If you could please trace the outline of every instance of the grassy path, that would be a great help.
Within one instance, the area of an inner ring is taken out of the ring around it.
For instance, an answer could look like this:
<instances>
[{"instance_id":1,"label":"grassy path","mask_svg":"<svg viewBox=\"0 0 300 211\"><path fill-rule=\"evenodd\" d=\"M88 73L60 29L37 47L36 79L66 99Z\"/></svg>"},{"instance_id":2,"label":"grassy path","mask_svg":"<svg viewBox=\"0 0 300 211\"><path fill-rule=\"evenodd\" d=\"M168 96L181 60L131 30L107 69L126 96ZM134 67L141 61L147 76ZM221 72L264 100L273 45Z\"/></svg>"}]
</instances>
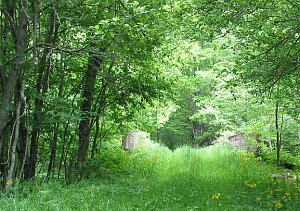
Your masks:
<instances>
[{"instance_id":1,"label":"grassy path","mask_svg":"<svg viewBox=\"0 0 300 211\"><path fill-rule=\"evenodd\" d=\"M23 193L10 198L4 197L0 198L0 210L75 210L180 210L281 210L300 210L300 186L298 180L272 179L271 175L275 170L270 167L255 160L252 154L240 153L231 150L214 147L198 150L186 147L178 149L172 152L162 147L156 147L149 150L139 151L129 156L131 173L120 175L115 175L109 179L104 180L91 179L67 186L54 182L36 187L35 191L24 197Z\"/></svg>"}]
</instances>

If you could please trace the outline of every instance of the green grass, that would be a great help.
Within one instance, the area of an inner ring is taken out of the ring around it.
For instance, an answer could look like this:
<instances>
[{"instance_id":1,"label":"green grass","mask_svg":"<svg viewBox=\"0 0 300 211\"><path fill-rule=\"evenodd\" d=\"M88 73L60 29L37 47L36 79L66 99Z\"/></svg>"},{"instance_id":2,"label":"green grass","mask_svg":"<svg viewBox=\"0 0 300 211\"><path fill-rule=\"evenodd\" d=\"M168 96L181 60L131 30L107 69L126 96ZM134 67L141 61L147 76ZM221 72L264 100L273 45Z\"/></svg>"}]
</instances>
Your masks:
<instances>
[{"instance_id":1,"label":"green grass","mask_svg":"<svg viewBox=\"0 0 300 211\"><path fill-rule=\"evenodd\" d=\"M148 149L142 149L121 158L126 159L127 174L119 174L111 173L110 177L87 179L67 186L58 181L40 185L26 184L22 190L11 196L3 196L0 200L0 210L34 210L38 211L55 210L181 210L282 210L299 210L300 206L299 196L300 192L300 186L298 181L282 179L273 180L270 175L277 170L256 160L251 153L243 153L217 146L197 150L187 147L179 148L173 152L163 147L156 147ZM31 192L26 189L32 188Z\"/></svg>"}]
</instances>

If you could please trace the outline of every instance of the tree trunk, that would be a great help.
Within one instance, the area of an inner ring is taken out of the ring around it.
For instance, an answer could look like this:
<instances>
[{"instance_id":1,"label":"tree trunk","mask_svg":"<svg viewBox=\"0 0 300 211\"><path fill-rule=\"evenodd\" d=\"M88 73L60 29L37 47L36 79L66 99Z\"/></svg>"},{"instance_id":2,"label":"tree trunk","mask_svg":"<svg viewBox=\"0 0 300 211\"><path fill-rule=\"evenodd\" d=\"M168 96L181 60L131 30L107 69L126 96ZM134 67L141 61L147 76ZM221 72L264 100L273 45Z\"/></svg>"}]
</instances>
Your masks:
<instances>
[{"instance_id":1,"label":"tree trunk","mask_svg":"<svg viewBox=\"0 0 300 211\"><path fill-rule=\"evenodd\" d=\"M86 160L89 143L90 137L90 120L89 113L91 110L91 108L95 86L97 73L98 69L101 67L102 63L102 59L97 55L90 53L89 58L88 67L85 73L83 87L83 94L82 92L83 101L81 109L84 114L81 121L80 120L79 129L79 136L78 155L77 162L79 166Z\"/></svg>"},{"instance_id":2,"label":"tree trunk","mask_svg":"<svg viewBox=\"0 0 300 211\"><path fill-rule=\"evenodd\" d=\"M69 121L66 125L65 129L64 130L63 138L62 139L63 145L62 147L60 159L58 167L58 179L60 178L60 174L62 167L65 157L66 156L67 156L65 152L68 149L66 149L69 144L70 140L68 142L67 139L67 134L69 126Z\"/></svg>"},{"instance_id":3,"label":"tree trunk","mask_svg":"<svg viewBox=\"0 0 300 211\"><path fill-rule=\"evenodd\" d=\"M20 111L21 113L22 98L22 94L23 96L25 85L23 81L20 85L21 85L18 95L17 100L18 98L18 103L17 103L15 123L13 128L14 128L13 142L12 143L10 155L11 155L10 160L10 167L7 175L6 182L6 188L8 188L12 185L15 178L15 174L16 158L16 149L19 137L20 120L21 116Z\"/></svg>"},{"instance_id":4,"label":"tree trunk","mask_svg":"<svg viewBox=\"0 0 300 211\"><path fill-rule=\"evenodd\" d=\"M51 141L51 149L49 161L47 175L47 179L48 181L51 177L51 175L55 167L56 154L57 146L58 137L59 127L59 123L56 123L55 125L53 139Z\"/></svg>"},{"instance_id":5,"label":"tree trunk","mask_svg":"<svg viewBox=\"0 0 300 211\"><path fill-rule=\"evenodd\" d=\"M57 146L59 130L60 123L58 121L55 125L53 138L51 142L51 150L49 162L48 169L47 178L48 180L51 178L51 174L53 171L55 167L56 157ZM60 78L60 83L58 96L60 99L63 95L64 81L64 72L62 72Z\"/></svg>"},{"instance_id":6,"label":"tree trunk","mask_svg":"<svg viewBox=\"0 0 300 211\"><path fill-rule=\"evenodd\" d=\"M11 31L11 35L14 41L15 54L16 54L15 58L13 62L13 66L10 72L8 72L8 76L6 80L6 84L3 80L3 92L2 99L0 107L0 158L4 158L1 156L3 143L4 139L3 140L4 131L8 124L9 110L14 93L16 89L17 82L19 81L20 73L23 68L24 62L24 53L26 52L28 45L28 39L27 41L28 33L28 28L27 10L28 4L27 0L20 0L18 6L12 1L3 1L3 10L5 11L10 27ZM15 160L15 156L16 146L18 137L19 128L15 129L15 133L16 132L12 146L11 150L11 160L9 173L8 177L8 181L14 176ZM16 114L20 113L20 109L18 104L18 108L16 108ZM19 127L19 121L17 118L16 127ZM15 19L16 15L17 15L18 20ZM15 11L17 7L19 11ZM9 184L10 182L6 183Z\"/></svg>"},{"instance_id":7,"label":"tree trunk","mask_svg":"<svg viewBox=\"0 0 300 211\"><path fill-rule=\"evenodd\" d=\"M97 148L99 139L101 142L102 137L101 136L103 124L102 122L101 127L100 129L100 115L103 114L104 114L105 110L107 97L106 93L108 85L107 81L103 77L102 82L102 86L97 99L97 102L99 102L95 111L97 114L97 116L95 120L96 126L96 128L92 145L91 155L91 159L93 159L96 153ZM110 66L109 71L111 71L112 70L113 62L112 62ZM93 122L91 125L93 126Z\"/></svg>"},{"instance_id":8,"label":"tree trunk","mask_svg":"<svg viewBox=\"0 0 300 211\"><path fill-rule=\"evenodd\" d=\"M1 157L3 142L4 141L3 137L6 126L7 127L9 115L9 109L10 105L16 85L19 75L19 70L14 67L10 70L1 69L1 87L0 91L1 95L0 114L0 157ZM6 1L1 2L1 7L3 7L3 10L1 10L1 15L4 21L1 21L1 28L3 28L3 31L1 31L1 43L0 41L1 49L1 62L6 62L7 55L9 51L11 51L7 45L6 46L3 44L9 42L9 38L10 34L14 35L13 39L15 44L17 43L16 36L15 38L16 33L16 29L14 17L15 10L15 6L12 2ZM16 51L16 45L15 48Z\"/></svg>"},{"instance_id":9,"label":"tree trunk","mask_svg":"<svg viewBox=\"0 0 300 211\"><path fill-rule=\"evenodd\" d=\"M99 134L100 127L99 120L99 115L97 115L96 120L96 129L93 141L91 155L91 159L94 159L94 154L95 156L97 146L97 142Z\"/></svg>"},{"instance_id":10,"label":"tree trunk","mask_svg":"<svg viewBox=\"0 0 300 211\"><path fill-rule=\"evenodd\" d=\"M276 103L275 114L275 120L276 136L276 159L277 167L281 166L280 165L280 157L281 141L279 127L279 102L277 99Z\"/></svg>"},{"instance_id":11,"label":"tree trunk","mask_svg":"<svg viewBox=\"0 0 300 211\"><path fill-rule=\"evenodd\" d=\"M18 181L22 180L24 168L26 162L28 149L28 132L27 127L24 120L22 118L20 121L20 126L19 147L18 156L20 165L19 169L20 169ZM26 113L24 102L23 104L22 102L21 113Z\"/></svg>"},{"instance_id":12,"label":"tree trunk","mask_svg":"<svg viewBox=\"0 0 300 211\"><path fill-rule=\"evenodd\" d=\"M43 52L42 58L41 58L38 70L38 75L36 83L36 94L38 95L35 101L35 108L33 118L33 128L31 134L30 155L25 169L24 176L25 180L30 179L35 177L37 157L38 151L38 142L40 130L40 126L42 117L43 103L44 103L41 95L47 93L48 89L50 70L50 60L46 58L48 58L51 53L51 48L45 48ZM59 25L55 21L55 11L52 10L49 17L49 29L47 33L47 44L54 46L57 40L58 29Z\"/></svg>"},{"instance_id":13,"label":"tree trunk","mask_svg":"<svg viewBox=\"0 0 300 211\"><path fill-rule=\"evenodd\" d=\"M9 115L9 109L10 105L17 82L19 75L19 70L15 69L14 68L11 72L8 80L4 87L3 96L1 104L0 113L0 154L1 156L3 141L4 129L6 128Z\"/></svg>"}]
</instances>

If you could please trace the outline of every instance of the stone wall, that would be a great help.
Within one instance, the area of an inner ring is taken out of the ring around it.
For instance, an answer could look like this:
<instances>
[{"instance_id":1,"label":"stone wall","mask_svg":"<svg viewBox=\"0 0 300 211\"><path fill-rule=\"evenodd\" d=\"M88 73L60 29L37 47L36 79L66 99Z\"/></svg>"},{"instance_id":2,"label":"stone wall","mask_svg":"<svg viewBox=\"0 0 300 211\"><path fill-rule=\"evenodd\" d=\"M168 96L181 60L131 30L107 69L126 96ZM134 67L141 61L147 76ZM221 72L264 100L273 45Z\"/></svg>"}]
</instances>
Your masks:
<instances>
[{"instance_id":1,"label":"stone wall","mask_svg":"<svg viewBox=\"0 0 300 211\"><path fill-rule=\"evenodd\" d=\"M236 135L230 136L229 139L230 142L233 147L238 148L245 148L247 145L245 141L245 135L243 134L238 134Z\"/></svg>"},{"instance_id":2,"label":"stone wall","mask_svg":"<svg viewBox=\"0 0 300 211\"><path fill-rule=\"evenodd\" d=\"M140 140L140 136L139 132L130 132L125 136L123 136L122 143L122 147L125 149L133 149L137 148Z\"/></svg>"}]
</instances>

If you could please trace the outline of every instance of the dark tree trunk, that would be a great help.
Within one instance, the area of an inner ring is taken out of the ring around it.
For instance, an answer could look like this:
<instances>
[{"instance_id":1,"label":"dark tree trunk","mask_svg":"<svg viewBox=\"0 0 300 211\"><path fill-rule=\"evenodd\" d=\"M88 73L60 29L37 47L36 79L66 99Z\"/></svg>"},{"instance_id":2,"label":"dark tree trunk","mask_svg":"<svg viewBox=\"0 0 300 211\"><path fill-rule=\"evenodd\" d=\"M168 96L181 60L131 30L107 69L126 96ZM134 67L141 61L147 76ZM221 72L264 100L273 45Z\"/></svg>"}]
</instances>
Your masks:
<instances>
[{"instance_id":1,"label":"dark tree trunk","mask_svg":"<svg viewBox=\"0 0 300 211\"><path fill-rule=\"evenodd\" d=\"M97 146L97 142L99 134L100 128L99 119L99 115L97 115L96 120L96 129L93 141L91 155L91 159L93 159L95 155Z\"/></svg>"},{"instance_id":2,"label":"dark tree trunk","mask_svg":"<svg viewBox=\"0 0 300 211\"><path fill-rule=\"evenodd\" d=\"M89 56L88 67L85 73L83 85L83 92L82 94L83 100L81 109L84 114L81 121L80 120L79 129L79 136L78 155L77 162L79 166L86 160L88 149L90 137L90 120L89 113L91 110L91 108L95 86L97 73L98 69L100 68L102 64L102 60L99 55L96 55L91 53Z\"/></svg>"},{"instance_id":3,"label":"dark tree trunk","mask_svg":"<svg viewBox=\"0 0 300 211\"><path fill-rule=\"evenodd\" d=\"M7 82L4 86L3 96L0 108L0 157L4 158L4 156L2 156L3 152L2 146L3 148L4 137L5 129L8 123L9 116L10 114L9 109L13 95L13 93L15 89L19 75L19 70L17 69L13 69L10 74ZM6 164L0 164L4 167L0 169L5 169L4 166ZM0 172L4 173L3 171Z\"/></svg>"},{"instance_id":4,"label":"dark tree trunk","mask_svg":"<svg viewBox=\"0 0 300 211\"><path fill-rule=\"evenodd\" d=\"M66 138L66 134L68 129L68 124L69 126L68 122L64 130L64 134L62 140L63 145L61 150L61 154L58 166L58 171L57 176L59 180L61 172L63 162L64 160L65 150L66 146L65 148L67 142Z\"/></svg>"},{"instance_id":5,"label":"dark tree trunk","mask_svg":"<svg viewBox=\"0 0 300 211\"><path fill-rule=\"evenodd\" d=\"M51 142L51 150L49 162L47 175L47 179L48 181L51 177L51 174L53 171L55 167L56 156L57 146L58 137L59 127L59 123L56 123L54 130L54 134L53 138Z\"/></svg>"},{"instance_id":6,"label":"dark tree trunk","mask_svg":"<svg viewBox=\"0 0 300 211\"><path fill-rule=\"evenodd\" d=\"M19 81L20 73L23 70L25 53L29 44L27 39L28 35L28 25L27 12L28 4L27 0L21 0L18 6L13 4L15 2L5 1L5 7L10 25L11 29L11 33L14 40L15 46L16 57L15 58L13 67L9 75L8 80L4 87L4 90L0 114L0 152L1 154L3 141L2 136L7 123L9 105L11 102L14 93L16 89L17 82ZM10 149L10 163L6 184L10 185L15 176L16 156L16 149L18 141L19 136L19 132L20 120L19 122L21 107L21 91L23 94L25 84L22 84L17 91L18 95L16 97L18 101L17 103L15 123L13 129L13 138L12 145ZM16 21L14 18L14 13L18 13L18 18ZM17 7L19 10L18 12L14 12Z\"/></svg>"},{"instance_id":7,"label":"dark tree trunk","mask_svg":"<svg viewBox=\"0 0 300 211\"><path fill-rule=\"evenodd\" d=\"M276 155L277 167L281 166L280 165L280 157L281 141L279 127L279 102L277 99L276 103L275 114L275 120L276 136Z\"/></svg>"},{"instance_id":8,"label":"dark tree trunk","mask_svg":"<svg viewBox=\"0 0 300 211\"><path fill-rule=\"evenodd\" d=\"M20 126L21 110L22 100L22 96L24 92L25 84L24 82L21 82L18 92L16 96L17 100L17 106L16 110L15 121L13 129L13 138L12 145L10 151L10 165L6 180L6 182L7 188L12 185L15 179L15 168L17 160L16 157L17 154L16 151L19 138L19 130Z\"/></svg>"},{"instance_id":9,"label":"dark tree trunk","mask_svg":"<svg viewBox=\"0 0 300 211\"><path fill-rule=\"evenodd\" d=\"M55 125L53 138L51 142L51 150L49 162L48 168L47 179L50 179L51 175L55 167L56 157L57 146L59 130L59 127L60 125L58 121ZM60 83L58 96L60 99L63 95L64 81L64 76L65 76L64 72L62 72L60 78Z\"/></svg>"},{"instance_id":10,"label":"dark tree trunk","mask_svg":"<svg viewBox=\"0 0 300 211\"><path fill-rule=\"evenodd\" d=\"M4 133L8 123L10 112L9 114L9 109L10 105L19 75L19 70L14 67L10 69L12 70L5 69L4 70L5 66L3 66L0 73L1 88L0 91L1 95L0 114L0 158L1 156L3 143L4 141ZM7 1L1 1L1 8L3 8L1 11L0 10L3 22L1 20L1 43L0 41L1 49L1 54L0 56L1 62L5 63L7 58L9 57L9 51L13 50L8 48L10 47L4 44L10 42L10 34L13 34L14 43L16 44L16 29L14 17L15 10L15 6L13 2ZM16 50L16 45L15 48Z\"/></svg>"},{"instance_id":11,"label":"dark tree trunk","mask_svg":"<svg viewBox=\"0 0 300 211\"><path fill-rule=\"evenodd\" d=\"M91 159L93 159L96 153L97 148L98 144L98 140L102 141L101 140L101 135L103 124L101 124L101 129L100 126L100 115L104 113L106 105L105 105L107 97L106 93L108 85L107 81L103 77L102 81L102 85L101 90L97 98L97 102L99 102L95 111L97 114L97 116L95 120L96 126L96 128L93 140L91 154ZM113 63L110 66L109 71L111 71ZM91 125L93 126L93 122Z\"/></svg>"},{"instance_id":12,"label":"dark tree trunk","mask_svg":"<svg viewBox=\"0 0 300 211\"><path fill-rule=\"evenodd\" d=\"M19 141L18 156L20 165L19 167L20 171L19 175L19 179L22 179L24 167L27 158L28 140L28 130L24 120L27 116L26 115L25 104L26 103L22 102L21 109L21 113L25 115L24 118L20 119L20 130Z\"/></svg>"},{"instance_id":13,"label":"dark tree trunk","mask_svg":"<svg viewBox=\"0 0 300 211\"><path fill-rule=\"evenodd\" d=\"M37 96L35 100L35 106L33 118L33 128L31 134L30 153L28 161L25 168L24 175L24 180L30 179L35 177L37 157L38 153L38 142L40 130L41 121L42 117L43 103L42 95L48 92L48 88L50 71L50 60L46 58L48 58L51 53L51 49L47 47L44 49L43 54L40 60L38 71L38 75L36 83L36 92ZM56 44L59 25L55 23L55 11L51 11L49 18L49 29L47 35L47 42L50 46L54 46Z\"/></svg>"}]
</instances>

